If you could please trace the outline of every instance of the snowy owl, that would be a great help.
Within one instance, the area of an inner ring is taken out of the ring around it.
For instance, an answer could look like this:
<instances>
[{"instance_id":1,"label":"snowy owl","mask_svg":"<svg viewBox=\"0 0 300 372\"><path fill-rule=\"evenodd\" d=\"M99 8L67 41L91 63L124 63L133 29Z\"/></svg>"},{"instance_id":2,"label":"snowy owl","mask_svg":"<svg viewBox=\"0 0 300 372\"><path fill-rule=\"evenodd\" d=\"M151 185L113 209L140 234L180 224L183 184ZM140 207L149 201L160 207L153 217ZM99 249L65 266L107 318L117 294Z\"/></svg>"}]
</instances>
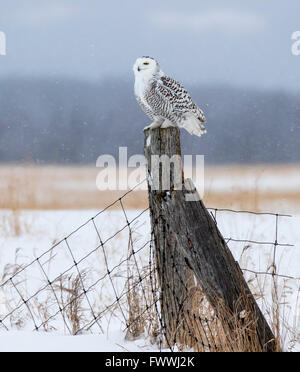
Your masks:
<instances>
[{"instance_id":1,"label":"snowy owl","mask_svg":"<svg viewBox=\"0 0 300 372\"><path fill-rule=\"evenodd\" d=\"M203 112L192 100L189 94L186 90L180 83L164 74L156 60L150 57L142 57L137 59L133 67L135 78L134 92L138 102L146 114L153 120L152 124L143 130L161 127L177 126L184 128L190 133L200 137L206 130L203 124L206 120Z\"/></svg>"}]
</instances>

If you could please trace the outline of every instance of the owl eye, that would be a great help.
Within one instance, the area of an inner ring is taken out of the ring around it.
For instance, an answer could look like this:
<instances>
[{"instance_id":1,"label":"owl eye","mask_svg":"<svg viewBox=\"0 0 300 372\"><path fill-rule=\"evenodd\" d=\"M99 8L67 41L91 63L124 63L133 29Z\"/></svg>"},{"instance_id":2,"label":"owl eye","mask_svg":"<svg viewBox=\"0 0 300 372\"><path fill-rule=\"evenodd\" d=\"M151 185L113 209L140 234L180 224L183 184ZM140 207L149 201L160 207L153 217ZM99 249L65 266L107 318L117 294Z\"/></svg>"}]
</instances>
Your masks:
<instances>
[{"instance_id":1,"label":"owl eye","mask_svg":"<svg viewBox=\"0 0 300 372\"><path fill-rule=\"evenodd\" d=\"M149 65L149 62L145 62L142 64L146 65Z\"/></svg>"}]
</instances>

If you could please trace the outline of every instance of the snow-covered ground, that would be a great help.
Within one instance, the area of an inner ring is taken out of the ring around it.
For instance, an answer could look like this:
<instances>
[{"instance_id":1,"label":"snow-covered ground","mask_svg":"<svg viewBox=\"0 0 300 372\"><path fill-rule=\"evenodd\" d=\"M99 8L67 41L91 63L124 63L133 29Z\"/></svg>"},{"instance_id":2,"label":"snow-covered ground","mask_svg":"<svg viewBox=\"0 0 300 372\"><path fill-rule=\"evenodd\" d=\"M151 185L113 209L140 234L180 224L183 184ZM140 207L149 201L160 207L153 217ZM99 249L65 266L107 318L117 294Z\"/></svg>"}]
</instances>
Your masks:
<instances>
[{"instance_id":1,"label":"snow-covered ground","mask_svg":"<svg viewBox=\"0 0 300 372\"><path fill-rule=\"evenodd\" d=\"M79 211L24 211L17 214L10 211L0 211L1 228L0 245L0 284L7 280L8 284L0 292L0 319L4 318L10 311L20 305L20 296L9 280L18 269L25 268L17 277L13 277L13 282L26 300L44 286L46 281L45 274L53 284L56 277L65 271L63 286L67 286L77 273L73 259L79 263L78 268L82 273L86 273L85 284L88 287L107 274L107 265L113 271L112 280L118 296L124 292L128 267L126 259L128 254L128 233L126 217L122 211L110 210L99 215L93 220L89 220L98 212L91 210ZM87 332L76 337L68 335L68 330L61 319L60 314L56 314L58 306L50 291L42 291L31 302L37 327L41 325L45 317L53 317L47 326L41 326L39 332L32 332L35 325L25 305L11 317L5 318L4 323L9 332L0 326L0 351L144 351L158 350L157 346L142 338L135 341L125 341L124 320L117 309L105 313L105 308L114 302L116 296L108 276L94 286L90 300L96 313L104 312L100 325L102 331L95 325ZM274 243L276 231L276 217L267 215L237 214L230 212L217 212L218 225L225 238L267 242ZM296 245L292 247L277 246L275 254L277 273L287 276L300 277L300 229L300 214L292 218L278 217L278 243L288 243ZM286 337L285 344L287 349L300 350L300 341L294 341L295 333L300 333L300 313L297 301L300 285L300 280L294 280L283 277L278 279L279 296L282 303L283 333ZM241 268L249 270L245 272L246 278L251 279L255 275L250 271L265 272L272 272L270 266L275 253L273 244L261 245L230 240L229 245L235 257L240 263ZM149 239L149 218L148 211L132 210L125 213L132 227L135 250L142 249L137 255L138 263L147 264L149 258L147 243ZM258 280L249 282L254 293L264 292L264 301L258 300L265 313L270 308L272 287L272 277L267 275L258 275ZM83 302L83 323L88 321L91 315L87 303ZM63 241L52 250L48 251L51 246L68 236L67 242ZM99 232L105 248L105 257L99 243ZM41 259L29 267L23 267L42 255ZM85 221L89 222L76 231ZM289 326L294 332L288 332ZM68 235L75 230L74 235ZM13 236L17 232L20 236ZM45 315L46 308L49 313ZM261 286L259 290L257 283ZM62 300L67 301L67 297Z\"/></svg>"},{"instance_id":2,"label":"snow-covered ground","mask_svg":"<svg viewBox=\"0 0 300 372\"><path fill-rule=\"evenodd\" d=\"M123 336L120 332L113 335L110 334L109 338L105 334L89 335L69 336L52 333L41 333L18 331L11 331L6 333L0 332L0 352L122 352L126 351L137 352L142 351L145 347L145 342L140 341L130 342L125 341Z\"/></svg>"}]
</instances>

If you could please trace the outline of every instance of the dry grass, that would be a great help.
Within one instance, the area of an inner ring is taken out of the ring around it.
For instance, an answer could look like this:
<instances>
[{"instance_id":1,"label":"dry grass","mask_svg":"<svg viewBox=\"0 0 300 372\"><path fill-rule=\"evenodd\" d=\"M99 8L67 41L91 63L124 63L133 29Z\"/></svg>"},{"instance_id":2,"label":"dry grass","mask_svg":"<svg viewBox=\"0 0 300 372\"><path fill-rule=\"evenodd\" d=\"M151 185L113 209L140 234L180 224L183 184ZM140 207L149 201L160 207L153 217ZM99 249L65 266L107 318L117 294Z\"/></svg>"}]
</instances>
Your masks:
<instances>
[{"instance_id":1,"label":"dry grass","mask_svg":"<svg viewBox=\"0 0 300 372\"><path fill-rule=\"evenodd\" d=\"M142 289L145 293L149 305L160 297L156 287L154 291L150 284L145 281L137 287L138 279L137 273L131 272L128 281L128 294L127 298L128 320L129 327L125 339L132 340L149 335L151 343L156 342L160 348L161 342L164 348L175 347L180 351L215 352L260 352L265 351L266 345L262 345L257 335L257 319L254 315L247 295L241 297L235 309L243 307L243 311L237 310L233 312L229 311L220 300L215 300L219 305L212 307L206 298L204 293L199 285L195 284L190 287L184 303L180 306L181 310L177 317L177 326L167 339L161 335L161 319L157 312L157 307L152 305L148 310L142 294ZM283 350L286 335L282 333L282 329L287 326L281 314L285 304L280 297L272 296L272 303L266 306L265 312L268 316L269 324L275 337L273 342L275 351L279 352ZM297 324L292 329L288 329L290 336L294 336L295 341L300 338L297 332ZM264 290L261 284L251 282L252 286ZM288 343L289 352L293 350L293 341ZM257 297L265 299L266 293L261 292ZM277 283L274 283L273 291L278 291Z\"/></svg>"},{"instance_id":2,"label":"dry grass","mask_svg":"<svg viewBox=\"0 0 300 372\"><path fill-rule=\"evenodd\" d=\"M89 209L101 209L113 203L127 191L99 191L96 186L96 180L100 170L95 167L63 166L34 166L30 165L5 167L3 164L0 168L0 209L8 210L0 217L3 228L3 233L9 236L19 236L30 231L30 221L26 221L22 216L22 210L53 210L66 209L70 210ZM240 210L267 211L278 213L294 213L300 211L300 189L280 190L267 190L260 187L260 181L265 177L275 176L277 180L285 179L296 174L300 174L300 166L218 166L205 168L205 190L204 199L205 205L209 207L228 208ZM148 196L146 190L138 190L128 194L124 202L125 209L139 209L148 207ZM254 187L244 190L238 187L216 188L215 186L220 180L226 184L226 180L242 180L250 176L256 180ZM111 209L120 207L118 202Z\"/></svg>"},{"instance_id":3,"label":"dry grass","mask_svg":"<svg viewBox=\"0 0 300 372\"><path fill-rule=\"evenodd\" d=\"M96 185L96 179L100 169L93 167L36 166L26 165L28 166L0 166L0 209L8 209L13 211L17 220L18 210L26 209L33 210L79 209L101 209L119 198L126 191L98 191ZM274 175L279 181L287 178L291 174L300 173L300 166L271 166L222 166L205 168L205 188L204 201L207 206L222 208L249 209L255 211L268 210L283 213L300 208L300 189L280 190L265 190L260 187L260 181L265 177ZM214 187L220 179L234 179L241 180L250 176L257 180L255 187L245 190L239 187L219 189ZM146 208L148 202L147 191L139 190L131 194L126 199L126 209L132 209ZM16 232L18 227L16 222Z\"/></svg>"},{"instance_id":4,"label":"dry grass","mask_svg":"<svg viewBox=\"0 0 300 372\"><path fill-rule=\"evenodd\" d=\"M149 335L152 344L156 341L159 334L160 325L156 310L154 305L150 306L153 302L153 294L150 280L148 276L141 284L139 277L132 272L128 272L127 285L126 312L127 310L127 322L129 326L126 333L126 340L135 340L145 335ZM148 269L144 269L142 275L144 276Z\"/></svg>"},{"instance_id":5,"label":"dry grass","mask_svg":"<svg viewBox=\"0 0 300 372\"><path fill-rule=\"evenodd\" d=\"M60 295L60 300L61 306L65 309L63 313L64 321L69 323L71 327L72 333L74 336L79 331L83 323L87 321L85 314L85 310L83 306L83 302L84 296L82 295L83 291L83 287L82 284L85 279L87 275L87 272L82 272L77 275L66 275L59 278L56 283L54 283L53 287Z\"/></svg>"},{"instance_id":6,"label":"dry grass","mask_svg":"<svg viewBox=\"0 0 300 372\"><path fill-rule=\"evenodd\" d=\"M181 351L193 350L197 351L230 352L253 352L262 351L261 346L255 334L256 323L247 307L247 300L241 299L246 304L243 311L229 312L220 302L217 311L210 306L203 293L193 277L188 284L188 291L178 317L177 327L171 336L170 340L176 340L176 347ZM172 342L161 342L164 340L161 334L161 320L158 314L159 304L159 294L157 278L155 274L149 275L151 267L136 260L129 249L127 268L127 280L125 288L127 292L126 303L120 303L127 317L128 330L126 336L126 340L134 340L140 337L149 337L151 343L168 348ZM89 311L85 308L82 282L88 282L88 272L83 271L78 275L64 275L54 282L53 286L63 310L62 314L72 333L76 335L83 325L92 319ZM265 310L274 334L278 352L282 349L286 335L282 333L282 329L286 327L285 319L282 315L285 304L284 297L289 288L287 282L281 290L275 276L272 283L272 291L271 304L265 303ZM31 310L34 314L35 319L42 323L44 331L51 331L55 329L51 322L46 322L51 316L50 310L55 302L50 288L47 288L47 297L42 300L35 298L31 305ZM263 277L257 277L249 283L256 297L264 301L268 290ZM23 267L19 264L18 251L17 251L14 264L5 266L0 283L11 277ZM26 321L31 319L27 313L27 320L22 313L17 311L10 319L12 325L16 328L21 329ZM12 294L9 298L13 299L6 304L11 311L20 305L20 300L16 296L14 288L11 288ZM28 280L24 272L18 281L19 285L24 285L23 292L26 298L30 297L26 290ZM295 324L288 330L290 335L294 335L294 341L299 340L299 325ZM109 310L111 315L121 317L117 304ZM95 310L104 306L100 290L99 295L100 304L93 305ZM289 351L293 351L293 343L289 341ZM123 276L123 271L115 274ZM131 247L131 235L128 246ZM49 262L54 258L52 255Z\"/></svg>"},{"instance_id":7,"label":"dry grass","mask_svg":"<svg viewBox=\"0 0 300 372\"><path fill-rule=\"evenodd\" d=\"M99 191L96 186L96 178L99 171L96 167L74 167L52 166L39 167L29 166L0 166L0 209L19 210L46 210L69 209L100 209L113 202L126 192L124 191ZM126 208L136 209L146 205L148 200L144 191L138 191L133 195L128 195Z\"/></svg>"},{"instance_id":8,"label":"dry grass","mask_svg":"<svg viewBox=\"0 0 300 372\"><path fill-rule=\"evenodd\" d=\"M180 338L179 348L183 351L190 349L201 352L205 351L218 352L259 352L263 351L256 333L256 321L251 315L251 311L246 308L241 312L236 311L235 313L228 311L220 300L217 310L214 310L207 300L201 288L197 285L190 293L190 313L182 315L182 324L179 326L184 326L187 330L185 339ZM247 300L243 299L243 303L247 304Z\"/></svg>"},{"instance_id":9,"label":"dry grass","mask_svg":"<svg viewBox=\"0 0 300 372\"><path fill-rule=\"evenodd\" d=\"M11 236L21 235L29 229L28 221L22 220L22 210L85 209L102 209L122 195L126 191L98 191L96 187L96 178L99 171L96 167L72 167L50 166L42 167L24 166L2 167L0 169L0 208L9 210L2 217L3 232ZM252 319L241 313L230 314L221 308L217 318L205 298L199 286L195 285L190 288L189 298L190 302L182 315L178 324L179 328L185 327L189 332L180 332L182 336L177 346L182 350L193 349L197 351L259 351L259 346L255 337L249 339L247 335L252 332L255 326ZM245 191L237 188L218 191L209 185L210 180L216 180L220 177L244 177L248 174L257 174L258 178L264 171L262 167L214 167L205 169L208 182L204 200L206 205L221 208L231 208L258 211L265 210L284 213L292 213L300 208L300 190L266 191L259 188L259 181L256 188ZM159 341L160 320L157 315L153 297L153 283L148 279L143 281L141 286L139 276L145 272L136 273L133 268L128 269L128 291L126 309L130 326L127 333L127 338L135 339L145 334L150 336L152 341ZM60 283L55 283L56 289L61 295L62 304L71 303L64 315L71 326L74 334L80 329L85 312L82 306L82 297L77 295L83 290L78 277L64 277ZM279 350L283 342L281 330L285 321L280 315L280 311L284 305L284 293L280 293L275 279L272 288L272 304L266 308ZM148 203L146 191L137 191L128 195L125 206L126 209L137 209L146 207ZM268 167L268 172L283 177L289 177L289 172L300 171L299 167L278 167ZM35 308L41 320L49 318L47 301L43 303L36 303ZM257 291L256 297L264 300L264 283L258 281L250 285ZM21 266L16 263L11 267L6 267L4 275L10 275ZM233 326L230 332L223 327L224 320L229 321ZM22 320L16 315L15 319L16 327ZM298 324L291 331L298 337L297 328ZM241 327L241 315L245 324ZM147 305L152 304L148 310ZM204 318L204 322L198 320Z\"/></svg>"},{"instance_id":10,"label":"dry grass","mask_svg":"<svg viewBox=\"0 0 300 372\"><path fill-rule=\"evenodd\" d=\"M182 302L176 308L180 309L178 314L171 313L176 320L175 327L170 333L162 331L162 322L161 315L156 311L160 308L158 299L162 296L158 288L156 275L152 274L152 280L144 280L140 283L136 266L132 265L128 273L127 287L128 291L127 300L128 322L129 326L126 338L130 340L149 336L151 343L156 342L158 346L163 348L176 347L179 351L216 352L259 352L266 351L267 345L262 345L257 333L257 318L253 313L253 303L250 295L242 292L233 312L226 308L220 298L216 299L213 307L209 302L200 286L191 271ZM289 285L289 279L280 282L277 276L261 276L251 274L248 278L247 283L252 292L255 299L260 302L261 308L266 318L274 336L272 343L275 351L293 351L295 344L300 341L299 326L297 322L290 326L287 319L290 312L296 314L299 305L297 300L293 310L286 300L286 296L292 289ZM144 267L145 272L149 271L150 267ZM274 261L270 264L275 268ZM297 294L300 295L300 286ZM152 304L148 309L147 304Z\"/></svg>"},{"instance_id":11,"label":"dry grass","mask_svg":"<svg viewBox=\"0 0 300 372\"><path fill-rule=\"evenodd\" d=\"M15 287L11 285L5 287L5 291L4 298L9 299L4 301L6 309L4 314L0 314L5 316L7 311L12 312L9 318L11 326L18 329L22 329L27 321L31 321L34 316L35 322L39 323L44 331L48 332L56 330L55 326L49 321L53 316L53 306L57 306L56 298L59 303L64 321L64 326L68 325L68 329L73 335L77 334L83 324L87 322L86 316L86 309L84 308L83 283L87 279L88 271L82 271L77 275L72 274L60 276L52 283L52 287L45 287L45 295L40 297L34 296L31 300L29 305L25 304L29 311L25 313L21 307L22 299L16 293ZM6 265L0 278L0 282L3 283L24 267L18 263L19 259L17 249L14 263ZM19 290L22 286L22 295L27 298L31 297L31 293L29 290L30 282L26 275L24 269L23 273L18 275L18 279L16 285ZM55 291L55 297L52 296ZM48 284L46 280L44 284ZM53 257L49 259L52 261Z\"/></svg>"}]
</instances>

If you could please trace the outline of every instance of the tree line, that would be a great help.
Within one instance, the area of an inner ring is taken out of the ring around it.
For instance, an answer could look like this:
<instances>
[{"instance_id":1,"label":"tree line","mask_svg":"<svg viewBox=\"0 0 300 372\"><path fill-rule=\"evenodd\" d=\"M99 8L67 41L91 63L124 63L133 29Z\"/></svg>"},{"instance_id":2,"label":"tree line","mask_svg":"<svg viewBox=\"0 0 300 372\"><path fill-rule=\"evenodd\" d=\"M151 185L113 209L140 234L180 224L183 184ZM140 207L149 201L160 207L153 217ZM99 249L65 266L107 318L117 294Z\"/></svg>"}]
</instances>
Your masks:
<instances>
[{"instance_id":1,"label":"tree line","mask_svg":"<svg viewBox=\"0 0 300 372\"><path fill-rule=\"evenodd\" d=\"M127 146L129 155L143 153L143 127L151 123L136 103L133 91L133 81L124 81L109 79L96 83L70 80L63 78L55 80L45 79L8 78L2 82L0 92L0 162L32 162L38 164L54 163L65 164L95 164L98 157L103 154L111 154L117 157L120 146ZM193 85L188 88L195 102L204 110L207 120L207 134L199 139L182 131L183 154L198 154L205 155L205 161L209 163L276 163L296 162L300 160L300 114L299 95L281 91L267 91L226 86L207 86Z\"/></svg>"}]
</instances>

